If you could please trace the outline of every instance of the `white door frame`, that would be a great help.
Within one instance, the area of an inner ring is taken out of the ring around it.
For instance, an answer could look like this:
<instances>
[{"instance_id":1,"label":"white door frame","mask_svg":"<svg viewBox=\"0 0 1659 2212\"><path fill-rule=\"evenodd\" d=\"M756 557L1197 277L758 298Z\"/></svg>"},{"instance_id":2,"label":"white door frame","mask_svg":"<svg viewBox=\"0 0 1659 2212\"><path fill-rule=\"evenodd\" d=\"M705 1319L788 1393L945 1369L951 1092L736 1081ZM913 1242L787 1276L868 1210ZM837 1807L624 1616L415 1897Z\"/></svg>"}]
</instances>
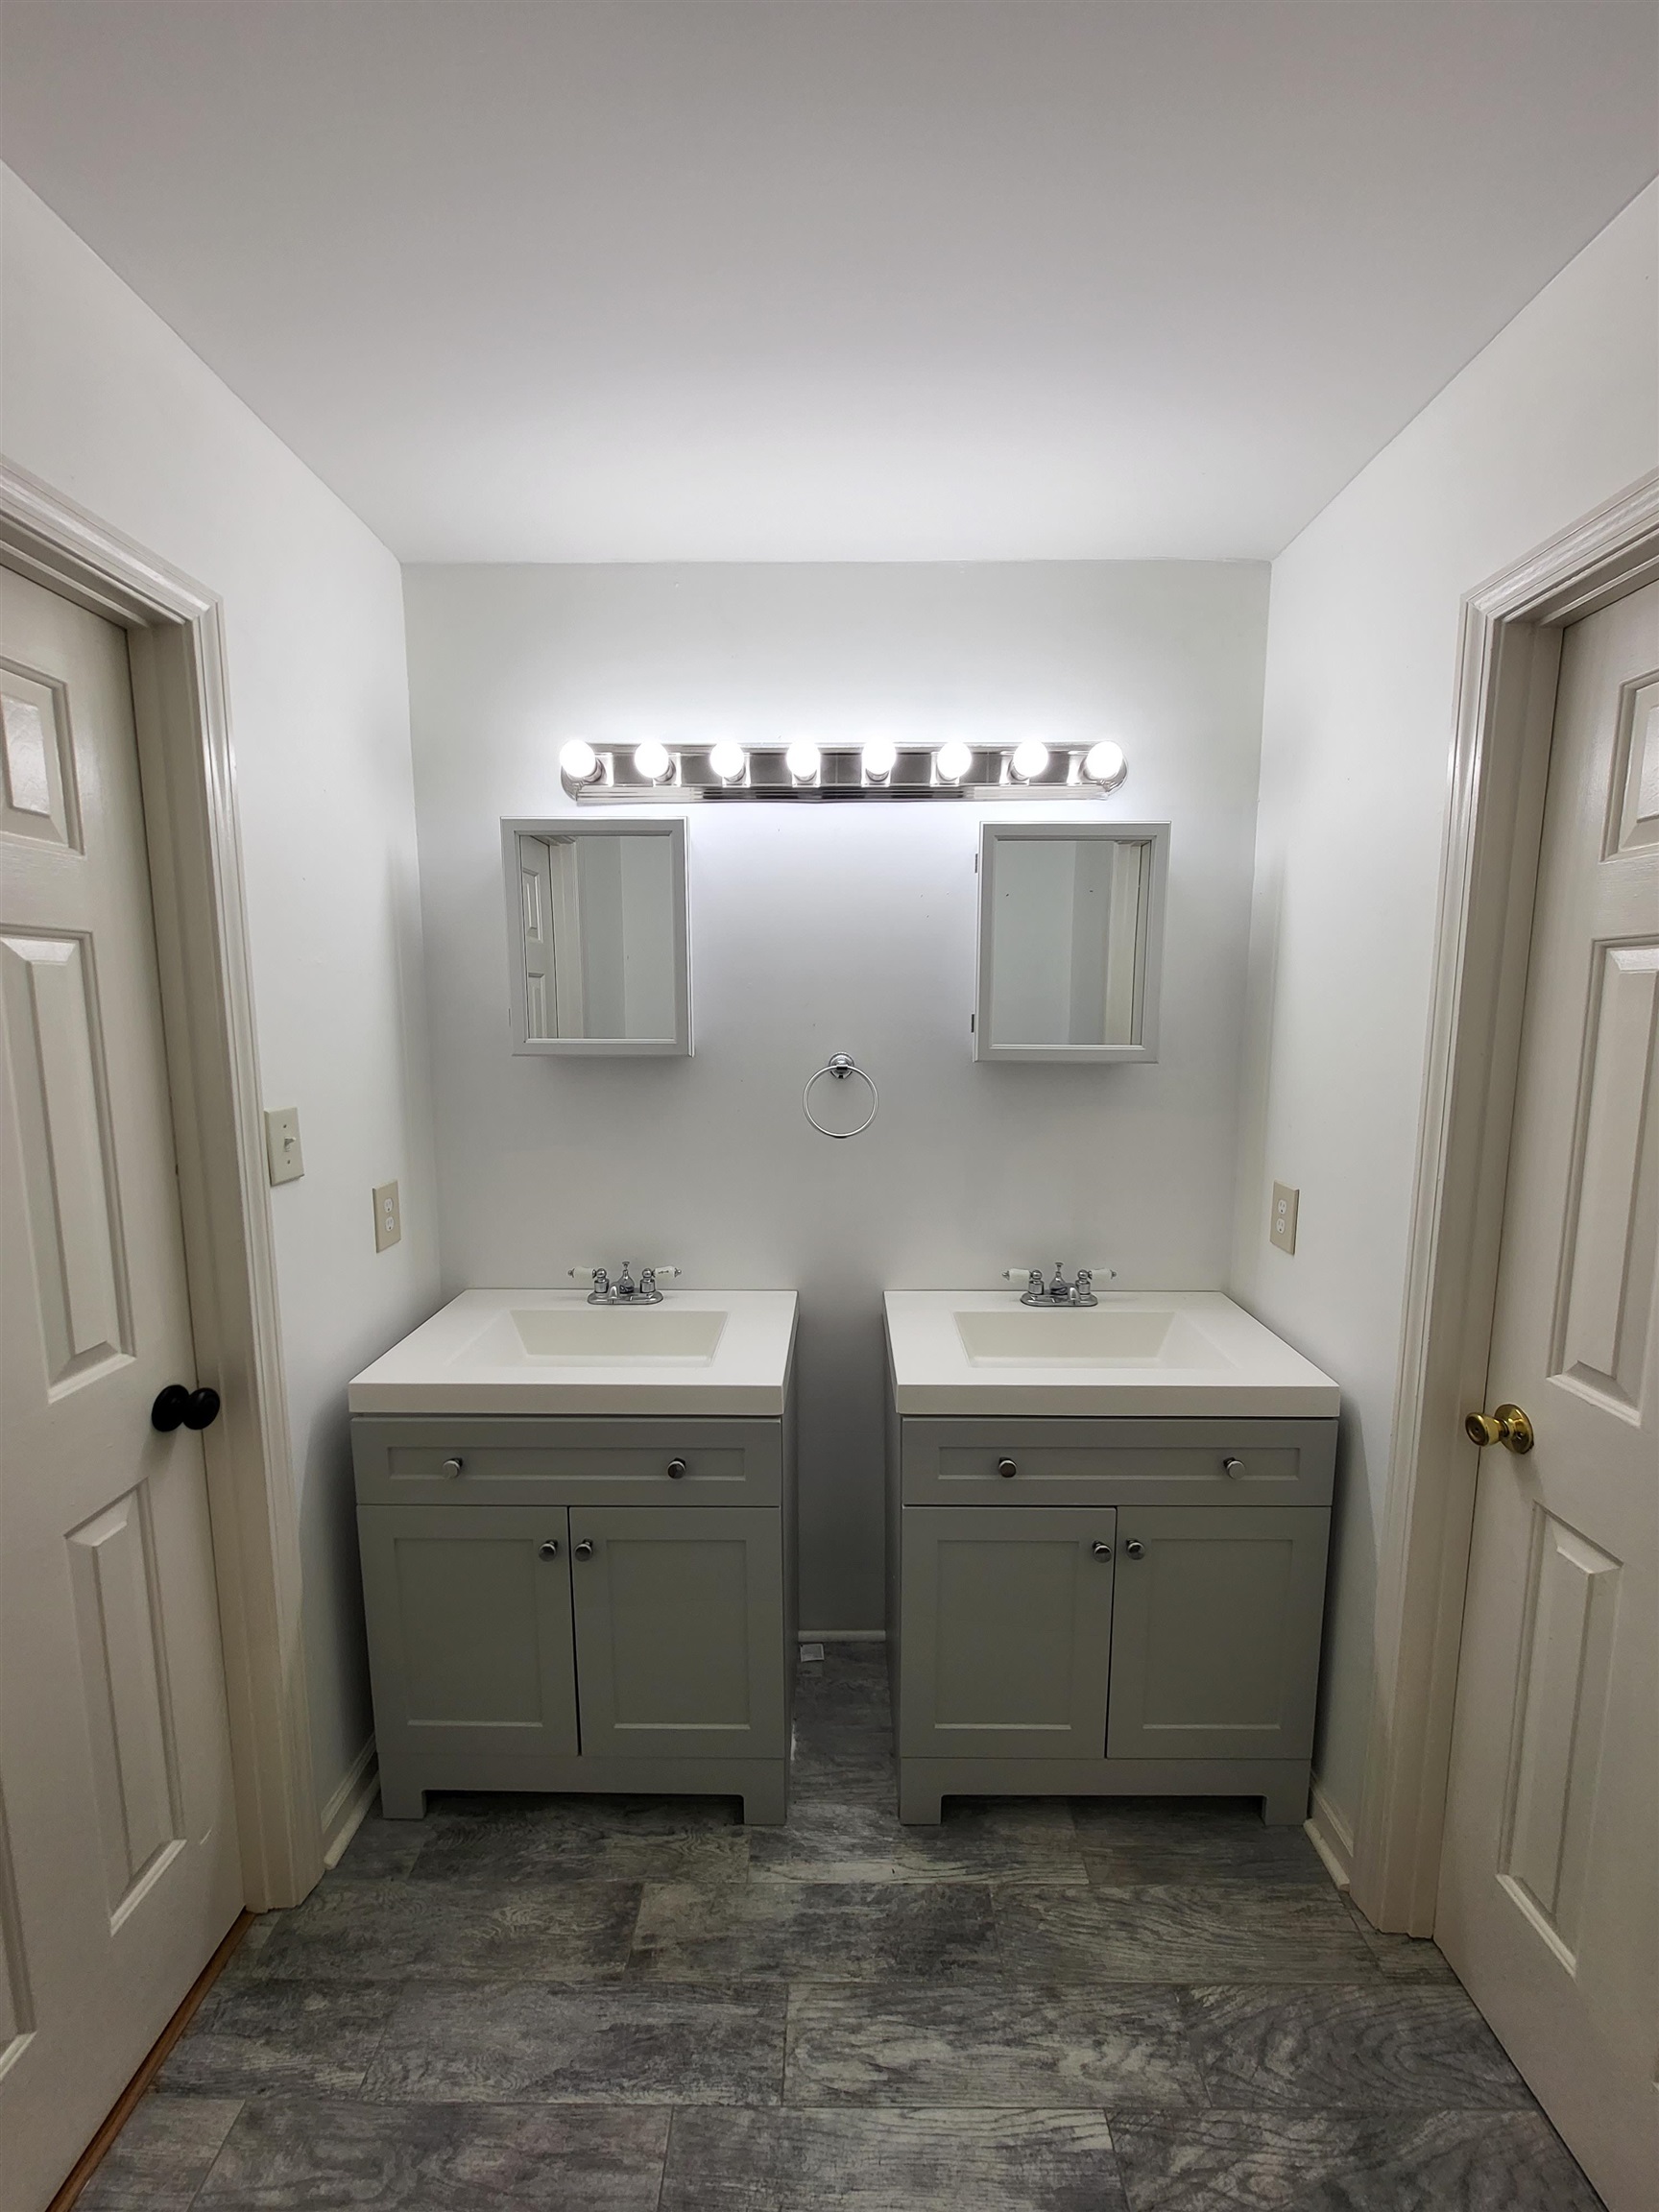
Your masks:
<instances>
[{"instance_id":1,"label":"white door frame","mask_svg":"<svg viewBox=\"0 0 1659 2212\"><path fill-rule=\"evenodd\" d=\"M1429 1032L1385 1515L1380 1549L1372 1711L1352 1871L1353 1896L1376 1926L1426 1936L1433 1928L1479 1454L1461 1429L1464 1411L1484 1404L1533 902L1563 628L1659 576L1659 472L1655 472L1469 594L1464 602Z\"/></svg>"},{"instance_id":2,"label":"white door frame","mask_svg":"<svg viewBox=\"0 0 1659 2212\"><path fill-rule=\"evenodd\" d=\"M312 1767L301 1620L301 1565L267 1182L220 601L11 462L0 460L0 561L128 632L197 1375L221 1392L224 1412L204 1436L246 1905L254 1911L299 1902L322 1876L323 1846Z\"/></svg>"}]
</instances>

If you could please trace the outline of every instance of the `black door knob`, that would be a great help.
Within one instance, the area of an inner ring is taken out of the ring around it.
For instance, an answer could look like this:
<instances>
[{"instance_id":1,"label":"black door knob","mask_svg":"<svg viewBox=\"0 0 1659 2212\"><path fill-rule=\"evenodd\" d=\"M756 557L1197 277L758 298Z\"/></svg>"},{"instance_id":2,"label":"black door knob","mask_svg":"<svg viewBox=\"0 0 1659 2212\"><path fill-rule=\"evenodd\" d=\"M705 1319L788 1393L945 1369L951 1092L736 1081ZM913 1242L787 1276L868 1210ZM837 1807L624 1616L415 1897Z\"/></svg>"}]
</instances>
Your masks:
<instances>
[{"instance_id":1,"label":"black door knob","mask_svg":"<svg viewBox=\"0 0 1659 2212\"><path fill-rule=\"evenodd\" d=\"M172 1432L180 1427L199 1431L204 1430L214 1422L221 1409L220 1394L208 1385L190 1390L178 1382L166 1386L156 1395L151 1409L152 1427L160 1432Z\"/></svg>"}]
</instances>

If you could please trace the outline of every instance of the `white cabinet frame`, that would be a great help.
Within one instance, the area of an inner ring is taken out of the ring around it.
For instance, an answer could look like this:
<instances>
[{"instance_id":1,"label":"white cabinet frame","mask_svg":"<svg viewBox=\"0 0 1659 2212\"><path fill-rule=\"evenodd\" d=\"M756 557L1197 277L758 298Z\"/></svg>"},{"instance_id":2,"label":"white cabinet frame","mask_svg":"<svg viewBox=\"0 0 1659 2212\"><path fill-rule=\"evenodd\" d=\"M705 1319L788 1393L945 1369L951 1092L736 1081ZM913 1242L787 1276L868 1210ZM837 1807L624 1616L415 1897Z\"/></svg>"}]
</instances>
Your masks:
<instances>
[{"instance_id":1,"label":"white cabinet frame","mask_svg":"<svg viewBox=\"0 0 1659 2212\"><path fill-rule=\"evenodd\" d=\"M595 1057L690 1056L693 1050L690 1011L689 941L685 823L678 818L623 822L565 818L502 819L501 828L511 1007L511 1047L514 1055ZM660 1038L531 1036L524 941L519 839L567 840L585 837L652 837L666 840L670 849L674 978L674 1027L672 1035Z\"/></svg>"}]
</instances>

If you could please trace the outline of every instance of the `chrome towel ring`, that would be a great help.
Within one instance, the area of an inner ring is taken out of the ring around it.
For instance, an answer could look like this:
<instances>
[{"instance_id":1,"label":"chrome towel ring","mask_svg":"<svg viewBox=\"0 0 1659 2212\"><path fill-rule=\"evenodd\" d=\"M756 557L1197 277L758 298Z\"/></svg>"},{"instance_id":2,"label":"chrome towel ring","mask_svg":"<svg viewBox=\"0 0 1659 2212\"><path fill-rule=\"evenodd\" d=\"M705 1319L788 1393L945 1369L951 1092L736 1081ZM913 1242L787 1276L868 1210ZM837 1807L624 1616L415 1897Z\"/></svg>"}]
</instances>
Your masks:
<instances>
[{"instance_id":1,"label":"chrome towel ring","mask_svg":"<svg viewBox=\"0 0 1659 2212\"><path fill-rule=\"evenodd\" d=\"M872 1078L846 1053L836 1053L809 1079L803 1092L803 1109L806 1118L819 1133L836 1141L843 1141L865 1131L875 1119L878 1107L878 1092ZM867 1086L870 1094L869 1114L854 1128L840 1132L827 1128L812 1115L810 1094L816 1082L827 1075L840 1083L854 1074Z\"/></svg>"}]
</instances>

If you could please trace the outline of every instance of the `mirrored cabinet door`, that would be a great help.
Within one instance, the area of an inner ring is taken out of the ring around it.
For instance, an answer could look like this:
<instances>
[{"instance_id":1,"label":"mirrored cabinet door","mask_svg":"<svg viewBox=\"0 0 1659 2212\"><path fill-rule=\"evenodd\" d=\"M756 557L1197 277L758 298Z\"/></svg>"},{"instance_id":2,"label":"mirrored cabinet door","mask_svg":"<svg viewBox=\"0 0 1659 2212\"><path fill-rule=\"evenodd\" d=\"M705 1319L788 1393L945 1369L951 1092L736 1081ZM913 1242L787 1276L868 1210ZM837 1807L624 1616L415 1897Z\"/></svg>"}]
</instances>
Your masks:
<instances>
[{"instance_id":1,"label":"mirrored cabinet door","mask_svg":"<svg viewBox=\"0 0 1659 2212\"><path fill-rule=\"evenodd\" d=\"M516 1052L531 1054L689 1054L690 1042L685 823L678 821L620 823L565 820L502 823Z\"/></svg>"},{"instance_id":2,"label":"mirrored cabinet door","mask_svg":"<svg viewBox=\"0 0 1659 2212\"><path fill-rule=\"evenodd\" d=\"M976 1058L1110 1062L1156 1060L1158 995L1168 825L986 825L981 832L978 1000L974 1026Z\"/></svg>"}]
</instances>

